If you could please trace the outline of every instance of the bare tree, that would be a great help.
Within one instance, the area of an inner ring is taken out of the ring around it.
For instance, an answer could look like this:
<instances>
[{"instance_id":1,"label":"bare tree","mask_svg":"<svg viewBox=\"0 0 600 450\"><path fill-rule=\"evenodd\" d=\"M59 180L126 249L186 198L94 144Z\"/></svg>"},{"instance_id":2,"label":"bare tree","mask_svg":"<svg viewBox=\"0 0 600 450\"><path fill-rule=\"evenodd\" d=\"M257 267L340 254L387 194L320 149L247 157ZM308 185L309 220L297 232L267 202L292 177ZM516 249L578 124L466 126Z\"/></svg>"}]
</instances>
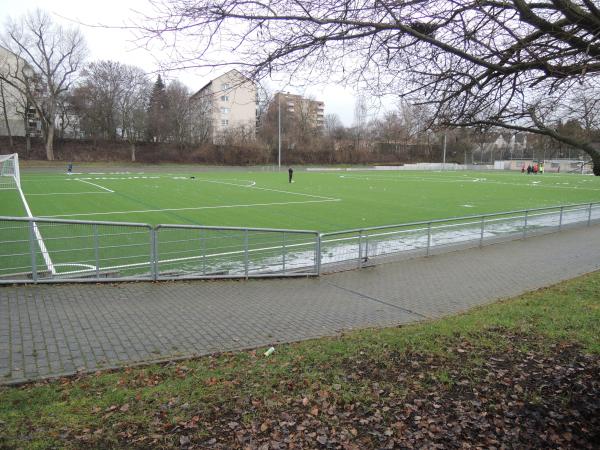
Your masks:
<instances>
[{"instance_id":1,"label":"bare tree","mask_svg":"<svg viewBox=\"0 0 600 450\"><path fill-rule=\"evenodd\" d=\"M154 2L158 9L156 21L145 26L147 32L167 42L184 34L204 37L204 51L187 60L187 64L221 64L216 61L203 63L210 55L212 42L229 42L240 60L229 62L239 64L257 79L275 71L286 72L295 77L305 74L312 79L318 71L326 78L360 82L376 94L399 93L413 102L430 103L436 106L435 122L457 126L496 126L546 135L583 150L593 157L595 174L600 174L600 152L587 141L560 134L557 129L540 118L539 109L566 98L573 83L595 78L600 74L600 8L594 0L555 0L549 1L505 0L445 0L411 1L383 0L373 3L359 3L342 0L273 0L266 3L235 0L174 0Z\"/></svg>"},{"instance_id":2,"label":"bare tree","mask_svg":"<svg viewBox=\"0 0 600 450\"><path fill-rule=\"evenodd\" d=\"M150 83L144 71L138 67L125 65L121 68L122 84L120 94L117 101L118 115L118 121L121 131L121 138L129 142L131 150L131 160L136 161L136 143L144 139L146 123L147 107L151 89Z\"/></svg>"},{"instance_id":3,"label":"bare tree","mask_svg":"<svg viewBox=\"0 0 600 450\"><path fill-rule=\"evenodd\" d=\"M144 139L148 102L150 90L150 83L144 71L140 68L113 61L104 60L91 63L85 67L78 85L74 90L72 102L80 119L82 130L86 136L95 138L110 139L120 138L129 142L131 146L131 159L135 161L136 142Z\"/></svg>"},{"instance_id":4,"label":"bare tree","mask_svg":"<svg viewBox=\"0 0 600 450\"><path fill-rule=\"evenodd\" d=\"M107 139L112 139L116 137L118 121L118 105L124 90L124 83L125 65L114 61L104 60L90 63L81 71L81 77L74 93L74 101L82 121L83 129L88 137Z\"/></svg>"},{"instance_id":5,"label":"bare tree","mask_svg":"<svg viewBox=\"0 0 600 450\"><path fill-rule=\"evenodd\" d=\"M58 96L57 100L56 119L58 130L58 138L63 139L66 137L79 137L79 119L75 111L73 101L73 97L70 91Z\"/></svg>"},{"instance_id":6,"label":"bare tree","mask_svg":"<svg viewBox=\"0 0 600 450\"><path fill-rule=\"evenodd\" d=\"M324 128L325 136L331 139L342 139L345 130L340 118L337 114L326 114L324 120Z\"/></svg>"},{"instance_id":7,"label":"bare tree","mask_svg":"<svg viewBox=\"0 0 600 450\"><path fill-rule=\"evenodd\" d=\"M212 103L209 96L198 93L190 97L190 129L192 142L203 144L211 141L213 128L212 117Z\"/></svg>"},{"instance_id":8,"label":"bare tree","mask_svg":"<svg viewBox=\"0 0 600 450\"><path fill-rule=\"evenodd\" d=\"M72 28L67 29L53 23L49 15L39 9L15 21L9 20L2 38L3 45L17 56L15 65L9 68L8 73L1 73L0 78L20 91L35 109L41 121L46 143L46 155L48 160L54 160L53 144L58 97L68 90L83 61L86 50L86 45L83 37L79 30Z\"/></svg>"},{"instance_id":9,"label":"bare tree","mask_svg":"<svg viewBox=\"0 0 600 450\"><path fill-rule=\"evenodd\" d=\"M191 118L190 109L190 96L188 88L178 81L174 80L169 83L166 89L167 113L167 132L171 139L180 146L189 141L190 135L190 122Z\"/></svg>"}]
</instances>

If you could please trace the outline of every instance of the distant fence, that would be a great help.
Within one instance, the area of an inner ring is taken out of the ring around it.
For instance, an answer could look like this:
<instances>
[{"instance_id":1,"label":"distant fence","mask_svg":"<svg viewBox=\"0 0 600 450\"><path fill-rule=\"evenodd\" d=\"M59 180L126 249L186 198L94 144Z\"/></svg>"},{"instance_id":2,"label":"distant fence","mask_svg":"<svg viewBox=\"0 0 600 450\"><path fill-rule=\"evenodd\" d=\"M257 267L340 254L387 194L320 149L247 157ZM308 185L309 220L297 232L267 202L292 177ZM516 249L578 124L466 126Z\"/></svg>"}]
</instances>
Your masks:
<instances>
[{"instance_id":1,"label":"distant fence","mask_svg":"<svg viewBox=\"0 0 600 450\"><path fill-rule=\"evenodd\" d=\"M152 225L138 223L98 222L33 218L0 217L0 284L17 283L153 280L315 276L328 272L376 264L390 258L425 256L455 249L479 246L559 231L565 228L590 225L600 221L600 202L514 211L340 231L320 234L316 231L182 225Z\"/></svg>"}]
</instances>

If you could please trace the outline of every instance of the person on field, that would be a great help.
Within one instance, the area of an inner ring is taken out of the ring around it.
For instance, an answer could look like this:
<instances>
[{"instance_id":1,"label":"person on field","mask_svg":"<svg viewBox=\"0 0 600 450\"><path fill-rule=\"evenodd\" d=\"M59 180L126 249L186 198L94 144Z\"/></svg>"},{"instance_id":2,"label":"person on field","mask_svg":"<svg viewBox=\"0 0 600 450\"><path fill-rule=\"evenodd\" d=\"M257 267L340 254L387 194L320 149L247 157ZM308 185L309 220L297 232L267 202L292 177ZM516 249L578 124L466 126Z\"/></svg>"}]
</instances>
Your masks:
<instances>
[{"instance_id":1,"label":"person on field","mask_svg":"<svg viewBox=\"0 0 600 450\"><path fill-rule=\"evenodd\" d=\"M69 163L67 167L67 172L70 176L72 174L73 164L71 163Z\"/></svg>"},{"instance_id":2,"label":"person on field","mask_svg":"<svg viewBox=\"0 0 600 450\"><path fill-rule=\"evenodd\" d=\"M289 183L292 183L293 174L293 170L290 166L289 170L288 168Z\"/></svg>"},{"instance_id":3,"label":"person on field","mask_svg":"<svg viewBox=\"0 0 600 450\"><path fill-rule=\"evenodd\" d=\"M525 165L524 162L521 168L521 173L524 173L525 171Z\"/></svg>"},{"instance_id":4,"label":"person on field","mask_svg":"<svg viewBox=\"0 0 600 450\"><path fill-rule=\"evenodd\" d=\"M527 173L528 175L532 173L532 169L531 165L528 165L527 168Z\"/></svg>"}]
</instances>

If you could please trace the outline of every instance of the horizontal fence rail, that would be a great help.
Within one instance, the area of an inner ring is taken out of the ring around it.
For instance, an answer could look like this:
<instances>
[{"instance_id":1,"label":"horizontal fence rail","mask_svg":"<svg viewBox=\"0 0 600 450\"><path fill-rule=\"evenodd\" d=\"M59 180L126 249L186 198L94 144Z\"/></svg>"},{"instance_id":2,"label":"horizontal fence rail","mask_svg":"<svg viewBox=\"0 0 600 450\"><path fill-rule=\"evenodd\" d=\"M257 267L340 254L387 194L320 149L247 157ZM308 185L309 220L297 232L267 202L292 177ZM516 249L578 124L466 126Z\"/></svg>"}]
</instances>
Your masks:
<instances>
[{"instance_id":1,"label":"horizontal fence rail","mask_svg":"<svg viewBox=\"0 0 600 450\"><path fill-rule=\"evenodd\" d=\"M600 222L600 202L514 211L340 231L320 234L316 231L183 225L152 225L140 223L107 222L6 217L0 217L0 284L87 281L109 281L312 276L326 272L375 264L392 258L430 255L454 249L478 246L559 231L565 228L589 225Z\"/></svg>"},{"instance_id":2,"label":"horizontal fence rail","mask_svg":"<svg viewBox=\"0 0 600 450\"><path fill-rule=\"evenodd\" d=\"M349 267L363 267L391 257L404 256L425 256L453 249L473 247L559 231L567 227L587 225L600 221L600 203L590 203L477 215L349 230L321 234L321 254L320 263L321 271L327 272Z\"/></svg>"},{"instance_id":3,"label":"horizontal fence rail","mask_svg":"<svg viewBox=\"0 0 600 450\"><path fill-rule=\"evenodd\" d=\"M174 225L159 225L155 227L147 224L112 222L101 222L31 218L0 217L0 284L33 282L161 280L185 278L243 278L277 276L309 276L318 274L319 236L317 231Z\"/></svg>"},{"instance_id":4,"label":"horizontal fence rail","mask_svg":"<svg viewBox=\"0 0 600 450\"><path fill-rule=\"evenodd\" d=\"M155 243L156 279L189 278L217 278L318 275L318 249L319 233L314 231L224 227L169 225L158 225L155 230Z\"/></svg>"}]
</instances>

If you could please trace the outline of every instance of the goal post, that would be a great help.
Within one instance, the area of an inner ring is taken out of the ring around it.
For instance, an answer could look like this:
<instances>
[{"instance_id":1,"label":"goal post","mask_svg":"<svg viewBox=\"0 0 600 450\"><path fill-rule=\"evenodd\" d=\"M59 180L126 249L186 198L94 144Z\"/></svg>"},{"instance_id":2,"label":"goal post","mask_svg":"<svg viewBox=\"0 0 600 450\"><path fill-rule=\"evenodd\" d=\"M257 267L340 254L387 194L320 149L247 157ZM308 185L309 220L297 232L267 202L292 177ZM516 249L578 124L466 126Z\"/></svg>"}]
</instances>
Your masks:
<instances>
[{"instance_id":1,"label":"goal post","mask_svg":"<svg viewBox=\"0 0 600 450\"><path fill-rule=\"evenodd\" d=\"M0 153L0 190L9 189L20 189L20 174L18 157L17 153L1 155Z\"/></svg>"}]
</instances>

